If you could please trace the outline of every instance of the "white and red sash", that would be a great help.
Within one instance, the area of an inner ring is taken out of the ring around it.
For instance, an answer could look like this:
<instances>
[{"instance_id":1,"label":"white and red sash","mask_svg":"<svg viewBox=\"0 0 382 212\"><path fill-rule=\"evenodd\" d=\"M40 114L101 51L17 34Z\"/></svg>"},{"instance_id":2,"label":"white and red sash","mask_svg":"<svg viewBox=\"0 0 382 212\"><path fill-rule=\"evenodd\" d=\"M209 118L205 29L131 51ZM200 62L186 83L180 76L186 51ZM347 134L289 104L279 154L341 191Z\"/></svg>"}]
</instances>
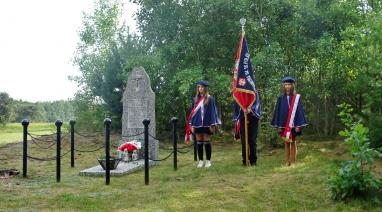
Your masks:
<instances>
[{"instance_id":1,"label":"white and red sash","mask_svg":"<svg viewBox=\"0 0 382 212\"><path fill-rule=\"evenodd\" d=\"M292 133L292 129L294 126L294 120L297 108L301 94L297 94L293 96L290 108L289 109L288 117L284 131L282 136L285 142L292 142L293 138Z\"/></svg>"},{"instance_id":2,"label":"white and red sash","mask_svg":"<svg viewBox=\"0 0 382 212\"><path fill-rule=\"evenodd\" d=\"M191 127L190 123L193 116L194 118L194 116L203 105L204 103L204 97L201 97L195 105L191 112L190 113L187 120L186 127L186 131L185 140L188 145L190 141L191 139L192 141L191 131Z\"/></svg>"}]
</instances>

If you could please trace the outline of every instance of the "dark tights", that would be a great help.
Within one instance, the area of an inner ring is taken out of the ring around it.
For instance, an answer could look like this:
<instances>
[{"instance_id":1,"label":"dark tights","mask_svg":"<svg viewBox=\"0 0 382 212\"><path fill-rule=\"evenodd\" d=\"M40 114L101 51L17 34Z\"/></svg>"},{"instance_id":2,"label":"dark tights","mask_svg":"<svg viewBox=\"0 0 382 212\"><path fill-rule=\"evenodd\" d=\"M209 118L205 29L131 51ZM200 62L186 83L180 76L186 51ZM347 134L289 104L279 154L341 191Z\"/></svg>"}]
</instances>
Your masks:
<instances>
[{"instance_id":1,"label":"dark tights","mask_svg":"<svg viewBox=\"0 0 382 212\"><path fill-rule=\"evenodd\" d=\"M208 141L198 141L197 144L198 150L198 154L199 160L203 160L203 145L205 146L206 152L206 159L209 160L211 159L212 150L211 145L212 144Z\"/></svg>"}]
</instances>

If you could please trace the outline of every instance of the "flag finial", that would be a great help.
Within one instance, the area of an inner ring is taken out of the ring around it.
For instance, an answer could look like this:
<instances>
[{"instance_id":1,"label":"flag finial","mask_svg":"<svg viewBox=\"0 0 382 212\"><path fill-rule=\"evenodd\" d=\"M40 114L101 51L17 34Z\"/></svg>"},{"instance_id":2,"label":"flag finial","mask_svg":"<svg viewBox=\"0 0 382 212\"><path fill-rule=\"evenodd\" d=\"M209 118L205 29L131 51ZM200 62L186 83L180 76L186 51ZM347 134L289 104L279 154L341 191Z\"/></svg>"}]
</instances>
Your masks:
<instances>
[{"instance_id":1,"label":"flag finial","mask_svg":"<svg viewBox=\"0 0 382 212\"><path fill-rule=\"evenodd\" d=\"M242 27L242 31L244 31L245 23L246 23L246 19L245 18L241 18L240 21Z\"/></svg>"}]
</instances>

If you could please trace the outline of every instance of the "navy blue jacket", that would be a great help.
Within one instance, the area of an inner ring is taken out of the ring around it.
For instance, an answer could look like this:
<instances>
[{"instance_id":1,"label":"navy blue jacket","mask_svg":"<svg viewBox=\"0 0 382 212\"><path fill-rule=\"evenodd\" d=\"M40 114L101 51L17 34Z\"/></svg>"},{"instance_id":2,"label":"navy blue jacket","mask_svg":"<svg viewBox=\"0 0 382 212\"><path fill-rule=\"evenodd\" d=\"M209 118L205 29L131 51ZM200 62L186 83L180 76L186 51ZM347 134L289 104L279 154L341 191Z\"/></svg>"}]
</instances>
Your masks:
<instances>
[{"instance_id":1,"label":"navy blue jacket","mask_svg":"<svg viewBox=\"0 0 382 212\"><path fill-rule=\"evenodd\" d=\"M191 127L196 128L204 127L208 127L221 124L221 121L218 115L218 112L215 100L212 96L208 96L208 105L204 104L203 106L204 107L199 109L195 115L191 118ZM193 103L193 107L195 105L194 101Z\"/></svg>"},{"instance_id":2,"label":"navy blue jacket","mask_svg":"<svg viewBox=\"0 0 382 212\"><path fill-rule=\"evenodd\" d=\"M288 98L286 94L285 94L279 97L278 98L274 112L273 118L270 124L274 127L281 128L285 128L286 123L288 118L289 109L289 105L291 104L293 96L289 96L289 104L288 102ZM294 120L294 127L303 127L308 125L304 114L301 100L301 96L300 99L298 103Z\"/></svg>"}]
</instances>

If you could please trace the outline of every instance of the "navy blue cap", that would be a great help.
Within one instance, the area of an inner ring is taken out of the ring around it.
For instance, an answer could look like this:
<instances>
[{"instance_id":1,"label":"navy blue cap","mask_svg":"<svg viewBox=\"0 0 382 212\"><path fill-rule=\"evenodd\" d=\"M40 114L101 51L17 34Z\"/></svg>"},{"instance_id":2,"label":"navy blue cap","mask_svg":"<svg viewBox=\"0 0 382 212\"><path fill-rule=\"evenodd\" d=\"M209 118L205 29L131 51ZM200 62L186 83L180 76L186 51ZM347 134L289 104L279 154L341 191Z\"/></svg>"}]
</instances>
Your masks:
<instances>
[{"instance_id":1,"label":"navy blue cap","mask_svg":"<svg viewBox=\"0 0 382 212\"><path fill-rule=\"evenodd\" d=\"M290 76L286 76L282 79L282 83L294 83L295 81L296 80L292 77Z\"/></svg>"},{"instance_id":2,"label":"navy blue cap","mask_svg":"<svg viewBox=\"0 0 382 212\"><path fill-rule=\"evenodd\" d=\"M201 81L196 82L197 85L208 86L209 85L208 81L204 80L199 80Z\"/></svg>"}]
</instances>

